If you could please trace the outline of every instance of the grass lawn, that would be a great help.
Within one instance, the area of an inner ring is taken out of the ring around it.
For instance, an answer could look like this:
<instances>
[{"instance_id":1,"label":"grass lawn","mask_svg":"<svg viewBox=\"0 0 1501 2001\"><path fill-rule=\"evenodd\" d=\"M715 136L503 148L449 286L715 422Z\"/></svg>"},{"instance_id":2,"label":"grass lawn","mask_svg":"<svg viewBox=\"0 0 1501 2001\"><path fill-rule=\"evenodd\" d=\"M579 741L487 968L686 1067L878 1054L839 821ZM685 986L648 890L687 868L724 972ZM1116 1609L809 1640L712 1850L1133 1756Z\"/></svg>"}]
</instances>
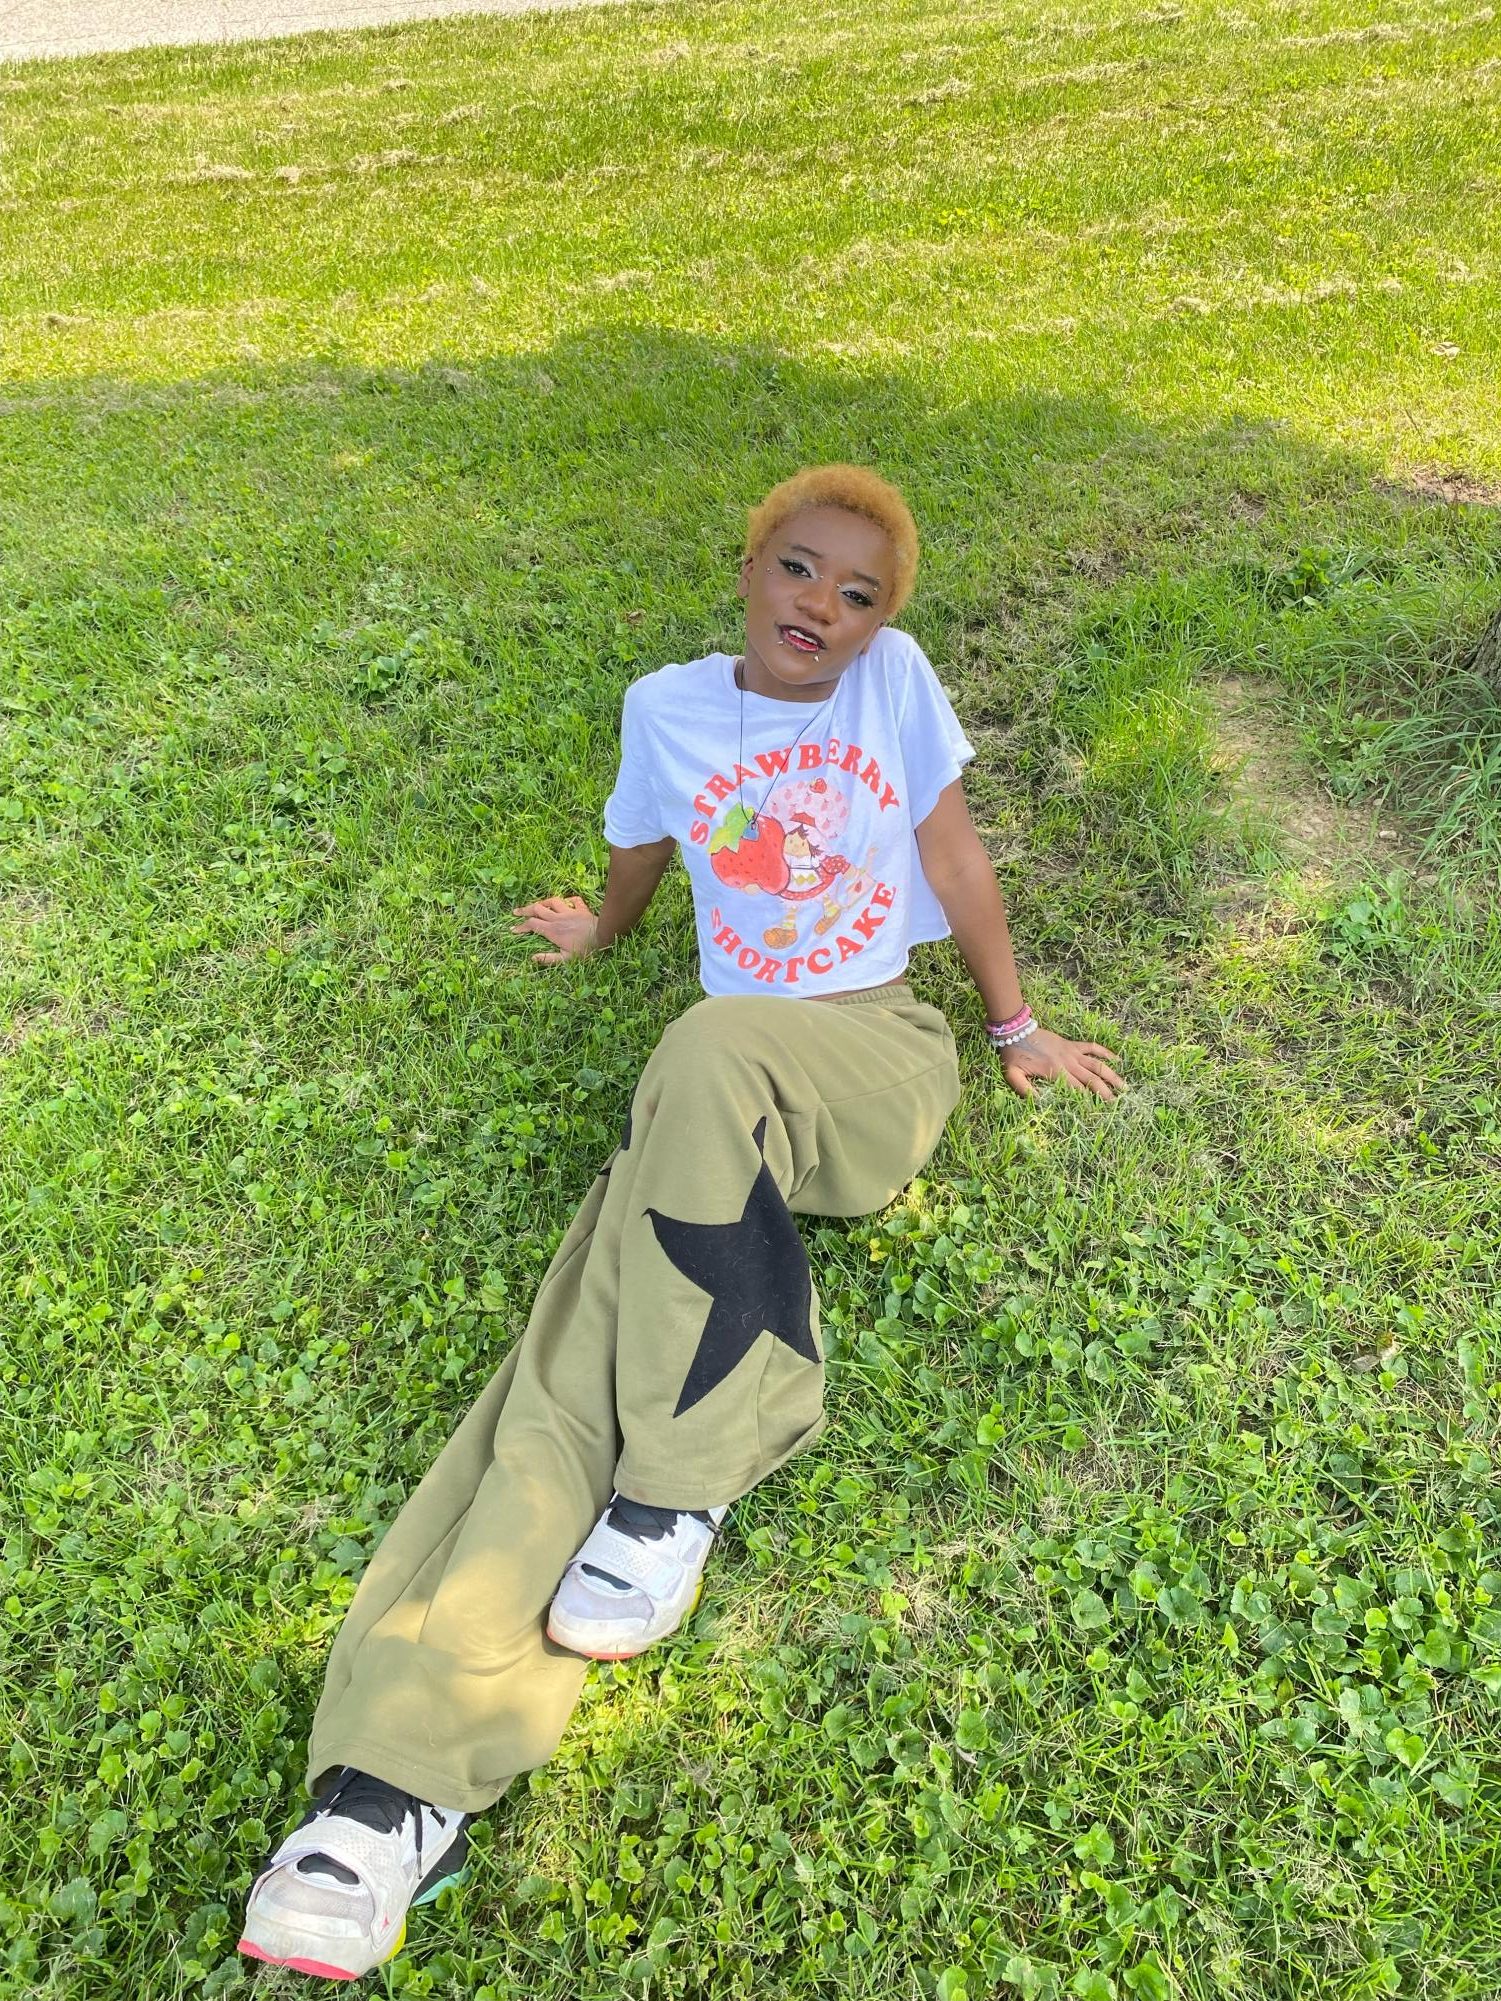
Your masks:
<instances>
[{"instance_id":1,"label":"grass lawn","mask_svg":"<svg viewBox=\"0 0 1501 2001\"><path fill-rule=\"evenodd\" d=\"M930 1172L887 1215L806 1226L833 1352L827 1439L738 1507L699 1616L666 1650L595 1678L561 1754L480 1824L476 1879L372 1986L406 1996L901 2001L1475 1997L1501 1992L1501 1520L1496 1487L1501 1373L1501 691L1465 664L1501 588L1501 71L1491 10L1399 0L1156 6L707 0L0 70L6 149L0 515L0 1415L4 1472L0 1993L22 1997L293 1995L305 1982L244 1971L232 1948L252 1865L300 1808L302 1744L330 1639L375 1541L510 1342L664 1023L697 996L685 880L675 872L639 930L601 960L539 973L509 911L532 895L600 889L621 692L634 675L733 641L743 507L801 462L849 456L901 481L926 532L925 567L909 616L980 751L967 790L1007 893L1028 994L1053 1023L1115 1047L1135 1088L1119 1106L1006 1092L953 944L918 948L912 979L955 1023L967 1090Z\"/></svg>"}]
</instances>

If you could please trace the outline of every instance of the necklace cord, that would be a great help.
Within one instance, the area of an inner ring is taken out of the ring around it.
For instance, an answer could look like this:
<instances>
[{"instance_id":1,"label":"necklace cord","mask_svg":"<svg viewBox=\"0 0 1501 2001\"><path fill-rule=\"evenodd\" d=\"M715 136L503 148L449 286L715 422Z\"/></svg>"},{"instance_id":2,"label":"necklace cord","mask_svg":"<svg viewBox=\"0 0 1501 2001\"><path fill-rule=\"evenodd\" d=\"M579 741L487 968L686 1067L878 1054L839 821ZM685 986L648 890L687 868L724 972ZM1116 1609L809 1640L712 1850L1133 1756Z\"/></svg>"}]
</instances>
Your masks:
<instances>
[{"instance_id":1,"label":"necklace cord","mask_svg":"<svg viewBox=\"0 0 1501 2001\"><path fill-rule=\"evenodd\" d=\"M781 772L774 773L760 804L750 816L745 832L754 834L760 814L779 779L790 772L791 752L797 749L812 722L833 702L838 692L838 681L830 695L800 732L789 749L787 767ZM745 690L738 677L744 666L743 655L735 668L736 684L740 694L737 769L743 770L744 695ZM740 808L744 812L743 779L738 780L738 793Z\"/></svg>"}]
</instances>

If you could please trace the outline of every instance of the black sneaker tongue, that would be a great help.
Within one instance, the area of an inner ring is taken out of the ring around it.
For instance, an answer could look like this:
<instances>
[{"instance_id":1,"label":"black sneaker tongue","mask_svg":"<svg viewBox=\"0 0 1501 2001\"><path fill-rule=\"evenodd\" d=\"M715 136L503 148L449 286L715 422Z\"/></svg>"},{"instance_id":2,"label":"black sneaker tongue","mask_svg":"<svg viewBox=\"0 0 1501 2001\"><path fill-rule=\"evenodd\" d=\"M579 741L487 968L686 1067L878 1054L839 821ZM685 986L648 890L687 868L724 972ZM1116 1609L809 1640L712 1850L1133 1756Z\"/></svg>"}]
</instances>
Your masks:
<instances>
[{"instance_id":1,"label":"black sneaker tongue","mask_svg":"<svg viewBox=\"0 0 1501 2001\"><path fill-rule=\"evenodd\" d=\"M609 1526L638 1543L653 1542L669 1534L684 1511L638 1503L617 1494L612 1500L607 1517ZM634 1588L630 1582L591 1564L584 1564L583 1573L624 1593ZM708 1522L708 1514L702 1511L695 1511L695 1518Z\"/></svg>"},{"instance_id":2,"label":"black sneaker tongue","mask_svg":"<svg viewBox=\"0 0 1501 2001\"><path fill-rule=\"evenodd\" d=\"M337 1791L336 1800L329 1802L338 1814L382 1833L390 1833L399 1829L408 1815L419 1810L413 1796L388 1783L362 1773Z\"/></svg>"},{"instance_id":3,"label":"black sneaker tongue","mask_svg":"<svg viewBox=\"0 0 1501 2001\"><path fill-rule=\"evenodd\" d=\"M678 1511L638 1503L617 1495L611 1504L608 1516L609 1525L620 1533L638 1542L656 1541L670 1533L676 1521Z\"/></svg>"},{"instance_id":4,"label":"black sneaker tongue","mask_svg":"<svg viewBox=\"0 0 1501 2001\"><path fill-rule=\"evenodd\" d=\"M708 1511L684 1511L638 1503L617 1494L612 1501L608 1516L609 1526L638 1542L655 1541L670 1533L680 1516L686 1512L701 1521L708 1522Z\"/></svg>"}]
</instances>

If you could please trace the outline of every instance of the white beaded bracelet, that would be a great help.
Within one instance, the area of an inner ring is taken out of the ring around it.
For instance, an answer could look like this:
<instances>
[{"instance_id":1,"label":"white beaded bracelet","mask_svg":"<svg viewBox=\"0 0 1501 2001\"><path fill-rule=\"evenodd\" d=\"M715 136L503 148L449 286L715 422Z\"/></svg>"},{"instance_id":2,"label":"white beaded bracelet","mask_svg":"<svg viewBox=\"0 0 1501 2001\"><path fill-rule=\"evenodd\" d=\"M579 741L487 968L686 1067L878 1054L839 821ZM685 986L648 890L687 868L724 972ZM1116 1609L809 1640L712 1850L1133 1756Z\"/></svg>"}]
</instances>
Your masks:
<instances>
[{"instance_id":1,"label":"white beaded bracelet","mask_svg":"<svg viewBox=\"0 0 1501 2001\"><path fill-rule=\"evenodd\" d=\"M1034 1017L1021 1028L1005 1036L990 1033L989 1038L993 1047L1002 1049L1016 1046L1037 1032L1040 1026Z\"/></svg>"}]
</instances>

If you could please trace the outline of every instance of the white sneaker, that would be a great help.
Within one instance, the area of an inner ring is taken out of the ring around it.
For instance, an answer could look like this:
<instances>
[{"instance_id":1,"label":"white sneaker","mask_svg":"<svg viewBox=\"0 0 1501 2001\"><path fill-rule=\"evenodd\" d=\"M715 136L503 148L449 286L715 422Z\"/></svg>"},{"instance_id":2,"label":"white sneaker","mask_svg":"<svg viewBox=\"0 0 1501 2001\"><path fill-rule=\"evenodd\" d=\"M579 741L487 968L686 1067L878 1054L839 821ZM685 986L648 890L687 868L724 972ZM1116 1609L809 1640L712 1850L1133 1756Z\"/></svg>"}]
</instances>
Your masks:
<instances>
[{"instance_id":1,"label":"white sneaker","mask_svg":"<svg viewBox=\"0 0 1501 2001\"><path fill-rule=\"evenodd\" d=\"M695 1608L701 1593L703 1569L728 1507L686 1513L633 1502L617 1494L565 1571L551 1606L547 1632L553 1643L598 1660L619 1660L633 1657L676 1630Z\"/></svg>"},{"instance_id":2,"label":"white sneaker","mask_svg":"<svg viewBox=\"0 0 1501 2001\"><path fill-rule=\"evenodd\" d=\"M383 1781L348 1767L280 1846L253 1883L238 1950L248 1957L331 1979L355 1979L396 1955L404 1944L408 1907L429 1902L462 1876L468 1851L467 1814L429 1805Z\"/></svg>"}]
</instances>

